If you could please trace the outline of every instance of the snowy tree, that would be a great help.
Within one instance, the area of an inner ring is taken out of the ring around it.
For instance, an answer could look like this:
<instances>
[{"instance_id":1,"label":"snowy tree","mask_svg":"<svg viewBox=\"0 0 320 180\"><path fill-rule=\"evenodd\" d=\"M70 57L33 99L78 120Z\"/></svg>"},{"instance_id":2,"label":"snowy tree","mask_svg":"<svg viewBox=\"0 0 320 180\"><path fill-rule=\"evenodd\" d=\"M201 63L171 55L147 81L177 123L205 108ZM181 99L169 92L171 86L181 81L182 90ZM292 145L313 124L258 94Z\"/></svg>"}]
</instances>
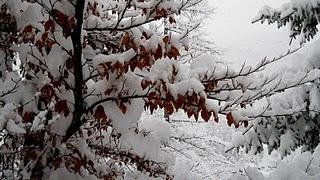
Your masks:
<instances>
[{"instance_id":1,"label":"snowy tree","mask_svg":"<svg viewBox=\"0 0 320 180\"><path fill-rule=\"evenodd\" d=\"M294 153L284 158L277 166L274 170L267 175L264 175L256 168L249 167L245 169L247 178L238 174L239 175L235 175L230 179L242 180L240 179L265 180L285 180L290 179L294 180L307 179L320 179L319 166L320 161L319 156L319 145L312 154L310 151L301 152L301 149Z\"/></svg>"},{"instance_id":2,"label":"snowy tree","mask_svg":"<svg viewBox=\"0 0 320 180\"><path fill-rule=\"evenodd\" d=\"M173 113L174 109L183 109L192 117L201 114L207 121L216 110L209 106L206 95L206 84L182 71L182 67L176 60L180 55L179 50L187 45L176 35L167 35L147 28L149 23L165 18L174 19L174 15L198 3L197 0L140 1L135 0L121 1L107 1L91 0L87 1L65 0L39 0L27 1L17 0L13 1L1 0L1 7L1 62L1 136L2 140L1 151L1 178L41 179L80 178L98 178L113 179L118 177L141 178L148 176L170 179L177 173L171 168L175 159L160 149L168 140L169 129L166 125L140 123L139 119L144 108L148 108L151 112L158 108L165 108L169 113Z\"/></svg>"},{"instance_id":3,"label":"snowy tree","mask_svg":"<svg viewBox=\"0 0 320 180\"><path fill-rule=\"evenodd\" d=\"M144 122L138 120L145 107L152 112L159 108L163 108L170 114L182 108L189 117L201 118L207 121L212 117L218 121L217 113L225 113L238 103L238 100L222 108L213 97L225 88L230 87L218 83L249 74L261 68L264 64L255 68L234 72L225 67L219 67L210 59L202 57L190 66L185 66L176 61L180 56L180 50L189 46L183 34L175 33L165 35L163 32L148 28L148 24L164 18L174 20L179 13L201 2L197 0L157 1L114 1L38 0L26 1L18 0L12 1L2 0L1 5L1 93L0 97L1 135L1 178L59 179L60 175L72 178L114 178L118 177L139 178L150 176L170 179L179 172L172 168L174 160L171 155L161 149L169 141L170 129L167 124Z\"/></svg>"},{"instance_id":4,"label":"snowy tree","mask_svg":"<svg viewBox=\"0 0 320 180\"><path fill-rule=\"evenodd\" d=\"M195 59L200 56L207 55L211 55L213 56L219 53L219 51L212 40L206 35L205 22L208 18L210 18L213 13L214 9L210 7L207 0L200 0L195 5L184 9L179 16L175 16L175 18L165 18L163 21L164 34L167 35L171 34L175 34L179 36L181 41L186 43L187 45L186 47L180 50L180 55L178 59L181 63L188 64ZM164 110L164 116L168 122L170 120L169 114Z\"/></svg>"},{"instance_id":5,"label":"snowy tree","mask_svg":"<svg viewBox=\"0 0 320 180\"><path fill-rule=\"evenodd\" d=\"M210 7L207 0L203 0L198 2L195 6L190 7L182 11L180 16L175 19L177 19L175 23L170 23L170 19L165 21L165 33L176 33L180 35L182 41L187 41L188 45L185 50L182 49L180 58L178 59L184 63L190 63L191 61L204 54L211 55L215 55L220 53L219 49L217 48L212 40L206 33L205 25L207 20L211 17L214 12L214 8Z\"/></svg>"},{"instance_id":6,"label":"snowy tree","mask_svg":"<svg viewBox=\"0 0 320 180\"><path fill-rule=\"evenodd\" d=\"M316 0L311 0L307 1L301 0L291 0L291 2L283 4L281 8L277 9L267 6L263 7L260 11L258 15L253 19L253 22L261 21L262 23L266 20L269 24L273 23L277 23L278 28L288 25L290 26L290 38L295 39L298 35L300 43L304 43L308 41L314 37L318 31L317 25L319 24L319 5L320 1Z\"/></svg>"},{"instance_id":7,"label":"snowy tree","mask_svg":"<svg viewBox=\"0 0 320 180\"><path fill-rule=\"evenodd\" d=\"M248 66L244 64L240 70L233 70L222 64L218 64L207 56L200 56L190 65L183 65L177 61L181 53L188 45L182 34L176 33L166 34L148 27L150 23L168 18L173 24L178 14L202 1L200 0L90 0L86 1L74 0L1 0L0 23L1 32L0 51L1 72L0 89L0 124L1 136L0 159L1 177L5 179L102 179L129 178L143 179L149 177L172 179L174 175L183 179L183 173L174 167L175 160L171 154L161 148L169 143L171 128L165 122L139 121L144 108L153 112L159 108L163 108L170 114L181 108L189 117L201 118L208 122L211 118L217 121L219 113L227 115L229 125L248 125L247 116L237 111L261 98L289 88L314 81L319 73L313 70L298 74L300 81L295 80L285 84L277 82L277 76L259 74L263 67L282 58L265 59L256 66ZM260 115L252 114L251 118Z\"/></svg>"},{"instance_id":8,"label":"snowy tree","mask_svg":"<svg viewBox=\"0 0 320 180\"><path fill-rule=\"evenodd\" d=\"M292 69L282 68L282 81L287 83L288 90L280 92L259 101L250 108L244 111L250 111L263 112L257 115L252 125L243 133L236 135L229 149L244 146L248 150L255 152L260 152L263 148L263 144L267 144L269 153L276 149L280 151L281 156L285 156L298 148L302 146L303 151L313 151L319 144L320 140L319 136L320 132L319 110L320 106L319 100L320 94L319 78L316 78L308 83L297 86L291 86L289 82L296 81L303 81L296 75L300 72L305 72L318 71L320 67L319 60L319 39L308 47L310 48L304 54L291 56L292 60L295 57L299 60L291 62L296 63L300 66ZM277 23L279 28L288 24L290 27L290 37L293 38L299 37L299 42L302 44L314 38L317 32L317 25L319 22L319 14L320 2L315 0L311 1L295 0L285 4L280 9L274 9L268 6L263 7L253 22L262 21L260 22L268 21L268 23Z\"/></svg>"}]
</instances>

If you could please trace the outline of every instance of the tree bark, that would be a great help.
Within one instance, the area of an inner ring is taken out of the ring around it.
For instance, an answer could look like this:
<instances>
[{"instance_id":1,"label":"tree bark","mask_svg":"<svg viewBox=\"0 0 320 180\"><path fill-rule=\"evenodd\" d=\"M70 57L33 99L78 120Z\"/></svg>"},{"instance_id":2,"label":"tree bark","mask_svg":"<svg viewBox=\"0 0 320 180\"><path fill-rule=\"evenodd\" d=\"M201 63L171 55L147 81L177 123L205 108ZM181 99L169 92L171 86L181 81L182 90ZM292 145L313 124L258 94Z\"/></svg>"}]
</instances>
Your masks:
<instances>
[{"instance_id":1,"label":"tree bark","mask_svg":"<svg viewBox=\"0 0 320 180\"><path fill-rule=\"evenodd\" d=\"M83 91L82 93L83 87L83 78L82 55L82 33L83 17L85 1L83 0L78 0L75 6L75 13L76 25L72 32L71 37L73 45L73 52L74 74L75 81L74 94L74 100L75 102L74 107L73 118L71 124L68 129L64 138L63 137L63 142L66 142L73 134L77 132L83 123L82 121L82 117L84 112L84 108Z\"/></svg>"}]
</instances>

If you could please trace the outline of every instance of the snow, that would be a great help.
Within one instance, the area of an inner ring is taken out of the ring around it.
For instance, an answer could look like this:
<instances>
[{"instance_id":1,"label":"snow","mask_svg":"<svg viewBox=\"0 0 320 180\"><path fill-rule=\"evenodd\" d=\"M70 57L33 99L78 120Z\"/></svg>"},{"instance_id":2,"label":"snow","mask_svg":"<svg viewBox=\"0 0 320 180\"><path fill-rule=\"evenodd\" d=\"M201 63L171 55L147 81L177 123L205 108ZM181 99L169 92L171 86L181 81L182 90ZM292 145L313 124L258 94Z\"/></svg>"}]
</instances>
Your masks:
<instances>
[{"instance_id":1,"label":"snow","mask_svg":"<svg viewBox=\"0 0 320 180\"><path fill-rule=\"evenodd\" d=\"M11 132L17 134L22 134L26 133L25 129L21 127L17 124L16 123L13 119L9 119L6 126L6 129Z\"/></svg>"},{"instance_id":2,"label":"snow","mask_svg":"<svg viewBox=\"0 0 320 180\"><path fill-rule=\"evenodd\" d=\"M3 130L7 125L7 123L10 118L10 116L13 116L13 114L11 114L12 112L15 108L15 106L11 103L6 104L3 108L1 108L0 112L1 110L0 121L0 130Z\"/></svg>"},{"instance_id":3,"label":"snow","mask_svg":"<svg viewBox=\"0 0 320 180\"><path fill-rule=\"evenodd\" d=\"M50 52L47 57L48 67L53 77L56 78L60 76L60 70L63 66L65 62L64 60L63 53L64 52L60 46L58 45L53 45L53 46Z\"/></svg>"},{"instance_id":4,"label":"snow","mask_svg":"<svg viewBox=\"0 0 320 180\"><path fill-rule=\"evenodd\" d=\"M42 111L44 112L40 112L35 118L33 122L31 127L31 131L36 131L42 129L44 127L45 119L46 121L45 116L48 112L46 111Z\"/></svg>"},{"instance_id":5,"label":"snow","mask_svg":"<svg viewBox=\"0 0 320 180\"><path fill-rule=\"evenodd\" d=\"M318 155L319 151L319 146L318 146L313 155L309 152L302 152L299 150L293 154L286 158L281 162L279 164L276 170L270 174L271 175L265 177L266 180L285 180L289 179L298 180L302 179L315 180L320 178L319 169L318 164L319 166L319 159ZM260 180L258 179L253 179L256 180Z\"/></svg>"},{"instance_id":6,"label":"snow","mask_svg":"<svg viewBox=\"0 0 320 180\"><path fill-rule=\"evenodd\" d=\"M133 49L129 49L129 50L123 53L107 55L100 54L98 55L93 58L93 62L94 62L96 66L102 63L106 63L109 62L113 63L118 62L122 64L129 61L130 60L136 55L136 53Z\"/></svg>"},{"instance_id":7,"label":"snow","mask_svg":"<svg viewBox=\"0 0 320 180\"><path fill-rule=\"evenodd\" d=\"M320 97L319 88L317 86L313 86L311 90L310 91L310 104L309 106L312 111L315 111L311 114L313 114L313 118L315 118L315 116L316 112L320 112L320 101L318 97Z\"/></svg>"},{"instance_id":8,"label":"snow","mask_svg":"<svg viewBox=\"0 0 320 180\"><path fill-rule=\"evenodd\" d=\"M85 100L86 106L91 107L98 101L108 97L112 100L100 103L112 126L104 132L101 145L132 153L144 158L164 164L162 168L168 168L169 173L176 174L175 179L228 179L233 174L232 179L319 179L319 147L315 150L315 154L304 152L293 153L293 160L283 161L275 168L277 157L287 155L296 145L295 133L304 133L311 129L311 124L303 124L304 120L294 113L310 108L315 111L320 111L319 87L311 82L320 78L317 43L311 54L304 63L279 68L283 73L277 76L276 69L269 71L265 69L258 69L261 73L254 74L250 71L256 67L247 66L239 70L239 62L233 62L238 69L234 70L219 61L232 59L241 61L244 52L248 55L244 58L256 60L262 53L263 56L278 52L284 41L275 37L270 44L277 42L272 48L257 46L251 39L257 40L257 34L245 34L238 23L229 28L233 31L223 31L227 36L222 37L224 44L246 48L228 52L221 59L212 56L202 55L189 65L183 65L166 57L156 61L150 69L130 70L120 77L114 74L107 78L101 77L86 82L90 94ZM213 97L229 100L217 105L217 100L206 101L208 110L224 113L231 111L235 123L247 120L251 123L247 132L242 128L237 130L227 127L224 115L218 118L223 120L218 123L205 123L201 120L187 119L180 110L171 116L171 123L164 121L162 110L158 111L152 116L143 109L144 99L130 99L124 103L125 110L119 108L119 98L132 95L144 95L145 91L140 86L142 78L136 74L141 73L144 78L153 82L163 82L172 96L177 99L179 95L190 95L195 94L206 99L205 86L199 81L224 79L215 85L217 89L236 89L232 93L228 91L219 93L212 93ZM25 103L40 96L39 90L49 82L48 75L39 73L41 77L26 82L30 82L29 86L21 83L16 93L3 99L7 102L0 110L0 130L6 130L11 133L20 135L26 133L26 129L35 132L45 127L47 111L40 111L35 108L38 104L27 104L24 111L34 110L37 114L33 122L26 127L21 116L14 113L18 105L11 102ZM37 50L33 51L31 44L13 47L19 53L21 63L36 62L38 57L46 59L43 63L55 80L59 77L67 55L62 47L68 50L73 49L70 38L65 38L58 27L54 35L60 45L55 44L48 54L43 54ZM110 21L105 22L99 16L93 16L90 11L84 28L98 27L111 28L118 26L124 28L130 25L138 24L149 18L133 9L127 13L123 14L125 19L118 24L117 16L105 12L104 16L110 16ZM97 66L104 63L126 63L136 56L137 52L132 48L116 54L103 54L88 45L84 50L83 58L92 60L92 64L86 66ZM138 27L130 30L136 44L154 52L159 46L164 48L165 44L157 33L149 33L150 38L140 38L145 27ZM26 26L25 22L30 22L36 27L40 26L40 21L44 18L37 5L20 5L23 13L15 16L21 16L20 27ZM72 120L71 115L64 117L57 113L49 120L50 133L64 136ZM96 155L91 152L86 141L99 141L93 136L83 134L84 138L70 143L79 150L79 155L95 161ZM87 170L81 169L81 175L69 173L65 168L58 168L49 175L49 180L64 179L96 179L87 175ZM256 119L250 118L260 115L270 117L271 121L278 121L276 125L289 127L281 134L272 133L277 128L267 124L266 128L249 128L264 123L260 118ZM245 146L250 153L256 153L267 147L263 143L271 145L279 145L279 154L261 155L246 154L238 147ZM7 77L2 78L0 82L2 93L10 90L19 74L7 73ZM55 89L56 96L67 101L67 105L72 105L75 100L72 93L65 88ZM243 18L239 15L245 11L246 2L233 2L231 7L238 6L234 19ZM69 14L73 14L72 5L66 1L58 3L56 8ZM144 173L130 172L126 174L127 179L148 179ZM173 7L170 11L178 11L174 5L177 1L164 1L159 7ZM170 40L179 50L184 45L179 42L179 37L173 35ZM275 116L292 114L292 124ZM268 14L273 14L275 10L267 6L257 15ZM286 16L292 12L292 6L283 6L284 12L281 16ZM156 1L134 2L143 6L154 6ZM306 6L305 1L292 1L294 7ZM63 154L68 152L66 144L62 144L58 148ZM239 108L238 103L252 103L252 107ZM111 88L116 89L106 96L105 89ZM116 8L121 11L126 7L124 3ZM48 105L50 110L54 107L55 99ZM233 19L229 17L223 26L227 25ZM309 2L313 7L318 1L314 0ZM102 166L97 168L101 172L106 173ZM67 79L73 87L72 76ZM298 85L303 85L298 88L284 89ZM299 54L295 60L307 56ZM115 140L111 137L115 135L122 137ZM260 94L268 96L259 100ZM230 1L222 5L230 7ZM105 2L107 6L112 6L112 2ZM90 72L86 71L85 76L90 76ZM310 98L310 105L305 101ZM269 78L276 80L268 82ZM98 108L94 106L92 112ZM237 155L234 151L241 151ZM292 169L296 173L289 173ZM238 73L239 77L233 79ZM31 57L30 50L34 53ZM313 118L318 114L314 113Z\"/></svg>"},{"instance_id":9,"label":"snow","mask_svg":"<svg viewBox=\"0 0 320 180\"><path fill-rule=\"evenodd\" d=\"M87 180L97 180L99 179L92 175L90 176L84 176L84 177L80 175L71 173L66 169L64 168L60 168L51 173L48 179L49 180L59 180L63 179L72 180L80 180L78 179Z\"/></svg>"}]
</instances>

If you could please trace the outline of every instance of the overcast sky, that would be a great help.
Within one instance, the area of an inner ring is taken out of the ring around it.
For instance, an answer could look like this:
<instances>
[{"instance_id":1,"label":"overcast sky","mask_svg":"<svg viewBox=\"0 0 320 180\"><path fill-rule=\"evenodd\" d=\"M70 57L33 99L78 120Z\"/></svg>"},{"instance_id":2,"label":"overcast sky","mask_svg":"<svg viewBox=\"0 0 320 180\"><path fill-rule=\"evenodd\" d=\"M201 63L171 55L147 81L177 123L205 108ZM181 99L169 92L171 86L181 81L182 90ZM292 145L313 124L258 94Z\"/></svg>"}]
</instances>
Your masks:
<instances>
[{"instance_id":1,"label":"overcast sky","mask_svg":"<svg viewBox=\"0 0 320 180\"><path fill-rule=\"evenodd\" d=\"M289 49L289 33L287 29L278 30L275 25L271 26L259 23L253 24L251 23L251 19L255 17L261 8L265 5L269 5L276 8L280 7L284 3L290 0L209 0L211 6L216 7L215 14L209 19L207 29L208 33L215 42L217 46L225 50L223 57L225 61L236 63L245 60L251 63L256 62L265 56L275 56Z\"/></svg>"}]
</instances>

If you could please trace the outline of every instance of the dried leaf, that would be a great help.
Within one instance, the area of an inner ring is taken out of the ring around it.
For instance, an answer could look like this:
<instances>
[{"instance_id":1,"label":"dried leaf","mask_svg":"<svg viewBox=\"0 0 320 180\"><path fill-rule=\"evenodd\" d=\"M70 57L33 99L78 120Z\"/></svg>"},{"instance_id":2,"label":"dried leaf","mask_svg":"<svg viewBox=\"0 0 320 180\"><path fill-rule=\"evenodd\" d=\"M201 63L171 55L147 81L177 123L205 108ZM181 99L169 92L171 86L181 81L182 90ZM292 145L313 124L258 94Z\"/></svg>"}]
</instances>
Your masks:
<instances>
[{"instance_id":1,"label":"dried leaf","mask_svg":"<svg viewBox=\"0 0 320 180\"><path fill-rule=\"evenodd\" d=\"M155 59L158 60L156 59L161 59L163 54L162 52L162 48L158 43L158 47L154 55Z\"/></svg>"},{"instance_id":2,"label":"dried leaf","mask_svg":"<svg viewBox=\"0 0 320 180\"><path fill-rule=\"evenodd\" d=\"M170 16L169 18L169 22L172 24L177 22L175 20L174 17Z\"/></svg>"},{"instance_id":3,"label":"dried leaf","mask_svg":"<svg viewBox=\"0 0 320 180\"><path fill-rule=\"evenodd\" d=\"M167 45L169 42L169 36L168 35L163 38L163 42Z\"/></svg>"},{"instance_id":4,"label":"dried leaf","mask_svg":"<svg viewBox=\"0 0 320 180\"><path fill-rule=\"evenodd\" d=\"M248 121L243 121L244 127L248 127L249 123Z\"/></svg>"},{"instance_id":5,"label":"dried leaf","mask_svg":"<svg viewBox=\"0 0 320 180\"><path fill-rule=\"evenodd\" d=\"M59 100L55 105L55 111L59 113L59 114L63 113L66 118L70 113L70 111L68 107L67 102L66 100Z\"/></svg>"},{"instance_id":6,"label":"dried leaf","mask_svg":"<svg viewBox=\"0 0 320 180\"><path fill-rule=\"evenodd\" d=\"M42 41L46 41L48 38L48 32L44 32L42 35L41 39Z\"/></svg>"},{"instance_id":7,"label":"dried leaf","mask_svg":"<svg viewBox=\"0 0 320 180\"><path fill-rule=\"evenodd\" d=\"M211 111L210 113L207 109L203 109L201 112L201 117L207 122L208 122L211 116Z\"/></svg>"},{"instance_id":8,"label":"dried leaf","mask_svg":"<svg viewBox=\"0 0 320 180\"><path fill-rule=\"evenodd\" d=\"M109 95L108 96L112 93L114 89L113 88L109 88L105 91L105 95Z\"/></svg>"},{"instance_id":9,"label":"dried leaf","mask_svg":"<svg viewBox=\"0 0 320 180\"><path fill-rule=\"evenodd\" d=\"M54 31L55 27L54 21L50 19L47 21L46 21L44 25L45 31L49 31L48 30L52 32Z\"/></svg>"},{"instance_id":10,"label":"dried leaf","mask_svg":"<svg viewBox=\"0 0 320 180\"><path fill-rule=\"evenodd\" d=\"M104 110L103 106L99 105L96 109L95 114L94 112L94 117L98 120L103 121L107 120L107 116Z\"/></svg>"},{"instance_id":11,"label":"dried leaf","mask_svg":"<svg viewBox=\"0 0 320 180\"><path fill-rule=\"evenodd\" d=\"M72 58L70 56L66 61L66 67L69 71L70 70L74 67L74 62Z\"/></svg>"},{"instance_id":12,"label":"dried leaf","mask_svg":"<svg viewBox=\"0 0 320 180\"><path fill-rule=\"evenodd\" d=\"M141 86L144 91L151 83L151 82L146 80L142 80L141 82Z\"/></svg>"},{"instance_id":13,"label":"dried leaf","mask_svg":"<svg viewBox=\"0 0 320 180\"><path fill-rule=\"evenodd\" d=\"M165 109L165 110L168 115L172 115L174 111L174 108L171 102L170 102L166 104Z\"/></svg>"},{"instance_id":14,"label":"dried leaf","mask_svg":"<svg viewBox=\"0 0 320 180\"><path fill-rule=\"evenodd\" d=\"M168 54L169 59L170 58L174 58L176 61L180 55L179 51L175 46L171 46L171 49L169 53Z\"/></svg>"},{"instance_id":15,"label":"dried leaf","mask_svg":"<svg viewBox=\"0 0 320 180\"><path fill-rule=\"evenodd\" d=\"M234 119L231 112L228 113L226 119L227 117L227 122L230 127L234 122Z\"/></svg>"},{"instance_id":16,"label":"dried leaf","mask_svg":"<svg viewBox=\"0 0 320 180\"><path fill-rule=\"evenodd\" d=\"M119 107L123 114L125 114L127 110L127 108L122 101L121 103L120 101Z\"/></svg>"},{"instance_id":17,"label":"dried leaf","mask_svg":"<svg viewBox=\"0 0 320 180\"><path fill-rule=\"evenodd\" d=\"M26 112L24 113L22 118L24 123L31 123L33 120L35 116L35 113L31 112Z\"/></svg>"},{"instance_id":18,"label":"dried leaf","mask_svg":"<svg viewBox=\"0 0 320 180\"><path fill-rule=\"evenodd\" d=\"M126 46L130 41L130 36L128 32L126 32L122 38L120 45L122 46Z\"/></svg>"},{"instance_id":19,"label":"dried leaf","mask_svg":"<svg viewBox=\"0 0 320 180\"><path fill-rule=\"evenodd\" d=\"M31 33L33 28L31 25L27 25L23 30L23 33Z\"/></svg>"}]
</instances>

